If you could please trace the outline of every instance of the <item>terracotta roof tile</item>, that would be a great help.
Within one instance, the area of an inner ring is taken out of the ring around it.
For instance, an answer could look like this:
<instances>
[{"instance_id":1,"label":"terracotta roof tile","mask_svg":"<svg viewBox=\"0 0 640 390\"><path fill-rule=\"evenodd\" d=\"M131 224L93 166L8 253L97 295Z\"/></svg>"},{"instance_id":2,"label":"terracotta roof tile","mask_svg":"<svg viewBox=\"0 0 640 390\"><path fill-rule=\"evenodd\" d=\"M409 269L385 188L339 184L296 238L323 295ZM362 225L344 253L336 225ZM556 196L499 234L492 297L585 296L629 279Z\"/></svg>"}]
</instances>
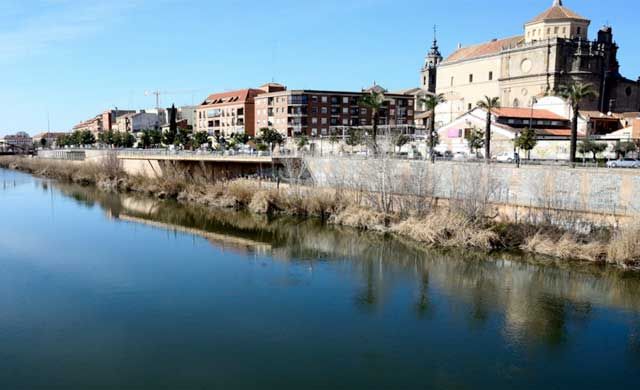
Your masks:
<instances>
[{"instance_id":1,"label":"terracotta roof tile","mask_svg":"<svg viewBox=\"0 0 640 390\"><path fill-rule=\"evenodd\" d=\"M202 105L204 106L217 105L232 103L236 104L244 102L251 99L260 94L265 93L265 91L258 89L245 89L220 93L218 93L209 95Z\"/></svg>"},{"instance_id":2,"label":"terracotta roof tile","mask_svg":"<svg viewBox=\"0 0 640 390\"><path fill-rule=\"evenodd\" d=\"M554 5L539 15L529 22L527 24L537 23L542 21L553 20L569 19L587 21L589 20L583 17L563 6L559 5Z\"/></svg>"},{"instance_id":3,"label":"terracotta roof tile","mask_svg":"<svg viewBox=\"0 0 640 390\"><path fill-rule=\"evenodd\" d=\"M496 40L476 45L461 48L452 53L449 57L447 57L443 63L449 63L492 55L500 53L505 48L516 45L522 42L524 38L523 36L518 36Z\"/></svg>"},{"instance_id":4,"label":"terracotta roof tile","mask_svg":"<svg viewBox=\"0 0 640 390\"><path fill-rule=\"evenodd\" d=\"M503 107L505 108L494 109L493 113L499 117L520 118L530 119L533 115L533 119L554 120L563 121L567 121L568 119L563 117L548 110L542 109L520 108L513 108Z\"/></svg>"}]
</instances>

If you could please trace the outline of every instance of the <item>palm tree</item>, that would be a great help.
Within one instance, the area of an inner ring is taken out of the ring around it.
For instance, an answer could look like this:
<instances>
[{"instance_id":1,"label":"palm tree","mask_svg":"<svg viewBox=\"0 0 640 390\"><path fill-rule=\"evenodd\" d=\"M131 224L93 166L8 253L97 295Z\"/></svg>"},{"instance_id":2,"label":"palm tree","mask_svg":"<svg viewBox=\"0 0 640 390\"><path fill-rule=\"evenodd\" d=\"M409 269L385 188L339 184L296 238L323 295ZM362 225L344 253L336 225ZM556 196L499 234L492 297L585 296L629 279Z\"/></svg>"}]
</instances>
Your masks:
<instances>
[{"instance_id":1,"label":"palm tree","mask_svg":"<svg viewBox=\"0 0 640 390\"><path fill-rule=\"evenodd\" d=\"M570 156L570 163L573 164L576 162L577 143L577 133L579 109L580 104L584 99L597 97L597 93L594 88L593 84L588 83L586 84L578 82L572 82L561 88L560 95L565 98L572 108L573 114L571 125Z\"/></svg>"},{"instance_id":2,"label":"palm tree","mask_svg":"<svg viewBox=\"0 0 640 390\"><path fill-rule=\"evenodd\" d=\"M377 155L378 148L377 145L377 140L378 124L380 116L380 112L384 105L386 99L383 93L372 90L370 93L362 97L359 102L360 106L368 108L372 111L372 146L374 155Z\"/></svg>"},{"instance_id":3,"label":"palm tree","mask_svg":"<svg viewBox=\"0 0 640 390\"><path fill-rule=\"evenodd\" d=\"M443 94L438 94L436 95L429 95L425 98L421 98L420 102L424 104L427 110L430 113L430 117L428 131L428 147L429 153L432 163L435 161L434 148L435 116L435 108L441 103L447 102Z\"/></svg>"},{"instance_id":4,"label":"palm tree","mask_svg":"<svg viewBox=\"0 0 640 390\"><path fill-rule=\"evenodd\" d=\"M485 96L484 100L478 101L476 105L480 108L486 110L486 126L484 135L485 161L488 165L491 159L490 149L491 135L491 121L492 111L495 109L500 108L500 101L499 97L492 97Z\"/></svg>"}]
</instances>

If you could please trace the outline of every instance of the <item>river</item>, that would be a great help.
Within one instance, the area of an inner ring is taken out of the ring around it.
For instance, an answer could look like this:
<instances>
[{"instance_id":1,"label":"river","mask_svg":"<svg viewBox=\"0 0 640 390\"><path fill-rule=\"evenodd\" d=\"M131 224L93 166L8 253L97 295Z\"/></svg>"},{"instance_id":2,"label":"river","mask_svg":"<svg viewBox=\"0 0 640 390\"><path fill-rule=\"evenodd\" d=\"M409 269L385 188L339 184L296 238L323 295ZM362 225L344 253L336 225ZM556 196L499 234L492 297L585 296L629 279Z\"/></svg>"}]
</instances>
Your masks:
<instances>
[{"instance_id":1,"label":"river","mask_svg":"<svg viewBox=\"0 0 640 390\"><path fill-rule=\"evenodd\" d=\"M319 221L261 217L228 211L215 211L130 196L113 195L0 169L0 383L3 389L243 389L266 388L290 389L557 388L640 388L640 274L611 267L546 260L518 255L426 250L411 243L377 234L324 226Z\"/></svg>"}]
</instances>

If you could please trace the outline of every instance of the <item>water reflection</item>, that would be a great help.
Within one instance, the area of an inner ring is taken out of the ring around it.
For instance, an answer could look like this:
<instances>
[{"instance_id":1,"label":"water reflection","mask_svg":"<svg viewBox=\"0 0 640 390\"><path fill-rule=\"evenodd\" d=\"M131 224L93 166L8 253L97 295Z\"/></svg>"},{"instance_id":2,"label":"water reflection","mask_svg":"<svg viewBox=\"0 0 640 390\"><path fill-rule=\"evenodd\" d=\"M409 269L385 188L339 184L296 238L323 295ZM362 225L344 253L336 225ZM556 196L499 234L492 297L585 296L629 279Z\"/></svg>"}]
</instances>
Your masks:
<instances>
[{"instance_id":1,"label":"water reflection","mask_svg":"<svg viewBox=\"0 0 640 390\"><path fill-rule=\"evenodd\" d=\"M556 262L513 254L488 255L458 251L440 251L426 250L410 242L371 233L363 233L344 228L328 227L318 221L268 217L223 210L211 210L129 196L121 196L75 186L55 184L56 189L86 207L100 206L110 218L203 237L216 246L246 254L251 253L266 254L280 261L306 263L312 273L315 265L330 262L340 264L359 280L352 299L358 310L371 313L378 311L391 299L395 291L412 286L414 299L406 302L406 307L419 321L439 317L444 296L469 309L464 314L470 329L483 329L500 320L504 340L515 345L543 345L559 348L571 339L570 328L585 327L591 320L594 306L634 313L640 313L640 277L635 273L612 268L580 263ZM629 339L629 353L638 354L637 316Z\"/></svg>"},{"instance_id":2,"label":"water reflection","mask_svg":"<svg viewBox=\"0 0 640 390\"><path fill-rule=\"evenodd\" d=\"M640 281L637 273L579 263L556 262L513 254L486 254L461 251L430 251L404 240L323 225L317 221L275 218L192 207L131 196L121 196L0 171L7 189L0 192L0 287L0 381L4 388L283 388L476 388L479 383L492 388L588 387L608 388L614 378L618 387L636 388L640 383Z\"/></svg>"}]
</instances>

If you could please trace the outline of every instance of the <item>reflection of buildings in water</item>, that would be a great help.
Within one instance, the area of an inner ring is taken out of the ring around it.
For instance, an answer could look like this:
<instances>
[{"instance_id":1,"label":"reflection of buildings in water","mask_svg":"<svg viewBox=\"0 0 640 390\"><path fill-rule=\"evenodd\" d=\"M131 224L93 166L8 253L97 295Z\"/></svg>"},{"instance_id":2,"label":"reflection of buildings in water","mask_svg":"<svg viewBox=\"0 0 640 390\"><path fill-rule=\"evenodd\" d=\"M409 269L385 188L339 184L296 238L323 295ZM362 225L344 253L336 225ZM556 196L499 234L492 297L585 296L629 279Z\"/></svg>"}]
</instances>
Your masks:
<instances>
[{"instance_id":1,"label":"reflection of buildings in water","mask_svg":"<svg viewBox=\"0 0 640 390\"><path fill-rule=\"evenodd\" d=\"M385 306L393 293L413 283L413 296L404 302L420 318L436 318L441 310L448 310L434 294L447 297L447 303L467 310L470 326L493 326L491 319L499 315L505 339L510 343L521 344L544 342L555 346L570 337L567 325L590 321L591 307L602 307L640 313L640 276L612 268L576 263L541 261L533 258L504 254L490 256L482 252L427 250L416 243L372 233L363 233L352 229L327 226L315 220L272 219L225 210L217 211L150 200L142 200L96 194L88 190L75 188L69 195L84 202L98 202L105 211L111 210L123 220L204 237L215 246L245 254L261 253L280 261L303 263L313 267L316 262L330 262L341 277L353 279L358 286L353 292L354 302L366 311L378 310Z\"/></svg>"},{"instance_id":2,"label":"reflection of buildings in water","mask_svg":"<svg viewBox=\"0 0 640 390\"><path fill-rule=\"evenodd\" d=\"M142 224L160 229L185 233L201 237L206 239L214 246L223 250L231 250L243 255L246 255L250 253L267 254L271 252L271 246L267 244L247 239L221 234L213 233L197 229L164 223L131 216L124 214L120 214L119 219L123 221Z\"/></svg>"},{"instance_id":3,"label":"reflection of buildings in water","mask_svg":"<svg viewBox=\"0 0 640 390\"><path fill-rule=\"evenodd\" d=\"M121 196L121 202L122 206L125 210L133 212L147 215L151 215L159 210L159 202L155 200L138 197L125 196Z\"/></svg>"}]
</instances>

